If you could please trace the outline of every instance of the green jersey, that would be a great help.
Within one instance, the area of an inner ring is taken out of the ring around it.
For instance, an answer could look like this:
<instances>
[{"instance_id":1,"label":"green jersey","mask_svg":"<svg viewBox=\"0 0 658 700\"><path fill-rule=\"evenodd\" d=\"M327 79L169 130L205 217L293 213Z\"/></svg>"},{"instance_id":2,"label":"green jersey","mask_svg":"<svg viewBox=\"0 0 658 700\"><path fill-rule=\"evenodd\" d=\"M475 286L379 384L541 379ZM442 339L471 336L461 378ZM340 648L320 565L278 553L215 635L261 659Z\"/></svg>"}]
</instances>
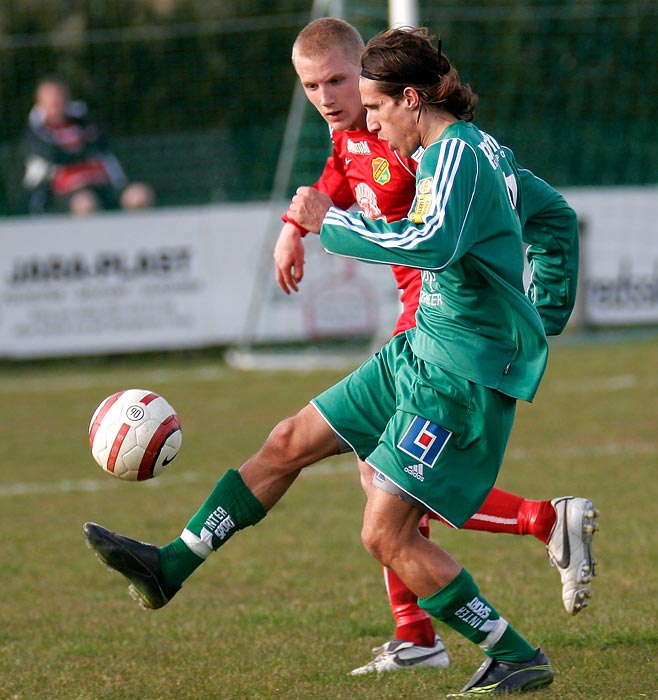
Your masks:
<instances>
[{"instance_id":1,"label":"green jersey","mask_svg":"<svg viewBox=\"0 0 658 700\"><path fill-rule=\"evenodd\" d=\"M472 124L459 121L446 128L440 139L425 150L416 174L416 195L406 220L390 223L331 208L324 219L319 240L328 252L377 263L412 266L421 270L422 283L416 329L408 332L414 355L461 377L519 399L532 401L546 366L548 348L546 333L560 332L572 308L576 282L577 242L574 213L555 191L528 171L519 169L511 151ZM527 295L524 286L523 238L530 244L528 251L532 276Z\"/></svg>"},{"instance_id":2,"label":"green jersey","mask_svg":"<svg viewBox=\"0 0 658 700\"><path fill-rule=\"evenodd\" d=\"M575 304L578 278L579 252L579 233L576 213L558 192L551 188L548 184L525 169L519 168L521 187L519 201L520 216L523 223L523 240L528 246L526 252L531 274L527 295L539 312L547 335L559 335L565 327Z\"/></svg>"}]
</instances>

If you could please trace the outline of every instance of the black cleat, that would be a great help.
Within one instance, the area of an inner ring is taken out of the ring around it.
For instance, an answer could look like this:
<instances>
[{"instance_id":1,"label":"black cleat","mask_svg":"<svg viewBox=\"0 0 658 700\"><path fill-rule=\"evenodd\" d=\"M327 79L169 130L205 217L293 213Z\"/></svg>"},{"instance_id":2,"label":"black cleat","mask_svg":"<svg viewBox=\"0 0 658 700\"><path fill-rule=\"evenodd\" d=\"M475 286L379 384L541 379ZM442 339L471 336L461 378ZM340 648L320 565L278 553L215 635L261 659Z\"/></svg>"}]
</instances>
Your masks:
<instances>
[{"instance_id":1,"label":"black cleat","mask_svg":"<svg viewBox=\"0 0 658 700\"><path fill-rule=\"evenodd\" d=\"M485 661L463 689L457 693L448 694L448 697L465 697L487 695L501 695L531 691L550 684L553 680L554 675L551 663L539 647L535 656L531 661L518 663L499 661L493 658L489 658Z\"/></svg>"},{"instance_id":2,"label":"black cleat","mask_svg":"<svg viewBox=\"0 0 658 700\"><path fill-rule=\"evenodd\" d=\"M128 538L112 532L97 524L89 522L84 524L83 529L88 545L94 551L101 562L120 573L130 582L129 593L144 609L157 609L166 605L181 587L168 585L164 580L160 566L158 548L153 545Z\"/></svg>"}]
</instances>

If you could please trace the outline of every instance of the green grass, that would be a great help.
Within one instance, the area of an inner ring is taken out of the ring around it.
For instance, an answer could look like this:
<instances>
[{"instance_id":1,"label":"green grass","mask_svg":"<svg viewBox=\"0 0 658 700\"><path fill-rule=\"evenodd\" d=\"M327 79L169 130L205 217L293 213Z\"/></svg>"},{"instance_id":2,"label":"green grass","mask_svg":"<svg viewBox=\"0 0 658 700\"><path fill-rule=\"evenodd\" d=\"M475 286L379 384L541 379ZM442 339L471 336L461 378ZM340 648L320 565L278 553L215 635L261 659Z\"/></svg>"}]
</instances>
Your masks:
<instances>
[{"instance_id":1,"label":"green grass","mask_svg":"<svg viewBox=\"0 0 658 700\"><path fill-rule=\"evenodd\" d=\"M3 457L0 472L0 697L4 700L362 700L439 698L464 684L481 660L481 653L448 629L439 627L453 659L450 668L351 679L347 671L368 660L370 648L388 639L393 629L378 565L362 550L359 535L363 498L351 457L344 456L307 471L261 525L239 535L195 573L171 605L157 612L143 612L127 596L123 578L100 567L84 544L80 525L88 519L160 545L176 536L226 468L237 466L257 448L278 419L295 412L305 401L341 375L334 371L306 373L245 373L231 370L212 357L184 355L84 363L8 364L0 366L0 441ZM435 523L431 534L470 570L486 596L533 642L543 646L557 669L556 683L533 697L560 700L602 700L658 697L658 486L658 339L629 342L558 344L552 348L549 369L534 406L521 404L499 485L529 497L542 498L570 494L588 495L602 510L601 530L594 544L600 567L590 608L572 619L562 609L558 574L548 565L544 548L534 539L449 530ZM99 401L114 390L143 386L164 394L180 413L184 432L182 453L167 473L150 483L127 484L103 474L90 457L86 440L88 420Z\"/></svg>"}]
</instances>

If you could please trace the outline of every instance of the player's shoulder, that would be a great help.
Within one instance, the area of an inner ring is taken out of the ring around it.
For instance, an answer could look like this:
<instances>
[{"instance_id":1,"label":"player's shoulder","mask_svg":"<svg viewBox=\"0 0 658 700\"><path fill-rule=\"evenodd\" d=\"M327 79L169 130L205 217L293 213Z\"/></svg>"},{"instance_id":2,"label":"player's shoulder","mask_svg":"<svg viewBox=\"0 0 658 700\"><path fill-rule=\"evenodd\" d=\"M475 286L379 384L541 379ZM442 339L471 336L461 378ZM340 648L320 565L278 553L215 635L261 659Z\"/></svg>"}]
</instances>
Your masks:
<instances>
[{"instance_id":1,"label":"player's shoulder","mask_svg":"<svg viewBox=\"0 0 658 700\"><path fill-rule=\"evenodd\" d=\"M478 149L482 150L482 144L487 144L496 151L500 151L502 147L492 135L477 126L475 123L459 120L446 127L442 134L432 146L451 144L460 144L471 149Z\"/></svg>"},{"instance_id":2,"label":"player's shoulder","mask_svg":"<svg viewBox=\"0 0 658 700\"><path fill-rule=\"evenodd\" d=\"M444 161L454 163L459 161L463 164L470 161L476 167L478 161L483 162L487 160L495 171L501 163L507 163L505 170L517 170L517 164L513 153L510 148L501 144L495 137L472 122L458 121L447 127L439 139L427 148L434 158Z\"/></svg>"}]
</instances>

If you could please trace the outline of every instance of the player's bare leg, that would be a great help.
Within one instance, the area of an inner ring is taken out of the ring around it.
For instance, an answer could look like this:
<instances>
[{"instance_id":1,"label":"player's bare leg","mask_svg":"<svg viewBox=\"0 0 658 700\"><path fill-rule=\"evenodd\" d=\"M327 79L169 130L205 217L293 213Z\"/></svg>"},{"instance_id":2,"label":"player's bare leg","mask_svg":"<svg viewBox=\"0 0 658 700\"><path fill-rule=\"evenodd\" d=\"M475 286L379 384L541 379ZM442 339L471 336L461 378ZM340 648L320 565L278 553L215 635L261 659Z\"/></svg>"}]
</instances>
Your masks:
<instances>
[{"instance_id":1,"label":"player's bare leg","mask_svg":"<svg viewBox=\"0 0 658 700\"><path fill-rule=\"evenodd\" d=\"M592 579L596 571L591 545L594 532L598 529L598 510L586 499L565 498L549 500L531 500L494 487L480 508L460 529L533 536L547 546L550 561L560 572L562 584L562 596L565 609L569 614L576 614L588 604ZM442 641L435 631L430 616L417 604L417 598L391 569L383 567L387 595L396 626L393 639L373 649L374 658L364 665L352 670L353 675L392 670L405 670L420 666L437 666L445 668L449 665L449 659ZM367 463L359 460L362 487L368 495L373 488L372 479L374 471ZM429 539L429 523L426 515L419 521L419 532ZM568 557L563 554L564 544L568 539L570 543Z\"/></svg>"},{"instance_id":2,"label":"player's bare leg","mask_svg":"<svg viewBox=\"0 0 658 700\"><path fill-rule=\"evenodd\" d=\"M238 470L227 471L178 538L161 548L116 534L94 523L86 523L83 529L89 545L103 562L123 575L130 583L129 592L143 607L152 609L163 607L177 592L183 583L208 556L226 543L237 531L258 523L283 495L294 481L302 468L339 452L339 446L333 431L310 404L293 417L280 422L273 430L259 451Z\"/></svg>"},{"instance_id":3,"label":"player's bare leg","mask_svg":"<svg viewBox=\"0 0 658 700\"><path fill-rule=\"evenodd\" d=\"M354 669L350 675L361 675L369 673L398 670L408 670L420 667L448 668L449 658L443 642L435 630L431 618L428 613L418 606L417 598L392 570L386 567L382 567L387 595L395 624L395 632L392 639L372 649L373 657L369 662ZM373 484L374 469L363 460L358 460L362 487L368 496L373 488L377 488ZM427 516L423 516L419 525L419 530L424 537L429 537L429 525Z\"/></svg>"},{"instance_id":4,"label":"player's bare leg","mask_svg":"<svg viewBox=\"0 0 658 700\"><path fill-rule=\"evenodd\" d=\"M334 433L315 408L308 404L296 416L281 421L273 430L259 451L241 466L239 472L246 486L266 510L270 510L278 501L294 481L302 469L325 458L339 453L339 447Z\"/></svg>"},{"instance_id":5,"label":"player's bare leg","mask_svg":"<svg viewBox=\"0 0 658 700\"><path fill-rule=\"evenodd\" d=\"M422 513L412 505L389 493L372 489L366 508L362 536L365 548L384 565L392 569L419 598L419 606L466 638L480 646L489 658L462 691L468 694L476 694L488 688L489 692L518 692L532 689L552 683L553 673L550 663L541 650L532 646L516 632L481 593L468 572L446 551L420 534L417 527Z\"/></svg>"}]
</instances>

